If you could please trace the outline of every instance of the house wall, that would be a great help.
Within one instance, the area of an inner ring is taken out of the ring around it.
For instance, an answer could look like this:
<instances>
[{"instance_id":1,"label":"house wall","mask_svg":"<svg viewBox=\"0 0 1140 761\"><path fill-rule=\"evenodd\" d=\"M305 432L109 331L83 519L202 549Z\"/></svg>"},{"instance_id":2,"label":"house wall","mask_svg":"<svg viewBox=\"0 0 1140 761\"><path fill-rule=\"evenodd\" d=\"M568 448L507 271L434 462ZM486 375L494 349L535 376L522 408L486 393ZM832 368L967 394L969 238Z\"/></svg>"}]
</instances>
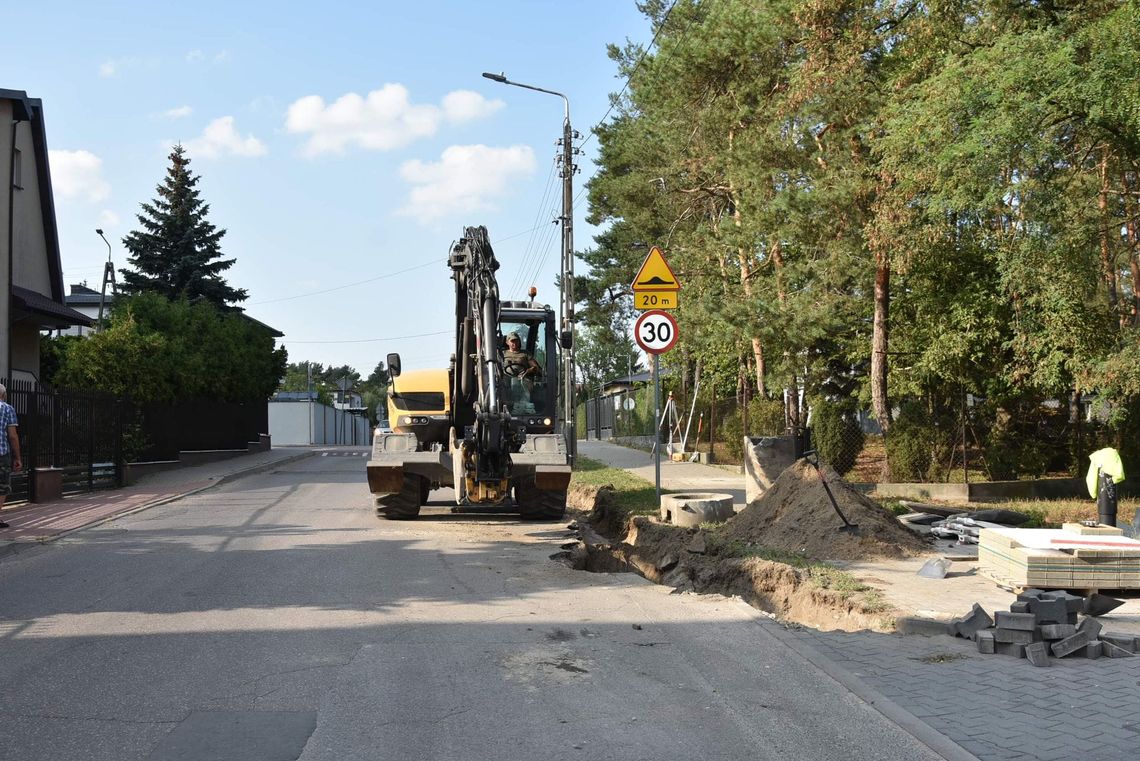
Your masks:
<instances>
[{"instance_id":1,"label":"house wall","mask_svg":"<svg viewBox=\"0 0 1140 761\"><path fill-rule=\"evenodd\" d=\"M38 376L40 356L40 338L39 327L35 325L17 325L12 327L11 337L12 345L12 365L10 377L23 380L39 380Z\"/></svg>"},{"instance_id":2,"label":"house wall","mask_svg":"<svg viewBox=\"0 0 1140 761\"><path fill-rule=\"evenodd\" d=\"M43 211L41 204L40 171L36 164L31 123L22 122L17 125L17 148L21 153L22 190L15 190L14 211L14 241L13 284L30 289L49 297L53 297L50 273L48 268L49 254L45 237Z\"/></svg>"},{"instance_id":3,"label":"house wall","mask_svg":"<svg viewBox=\"0 0 1140 761\"><path fill-rule=\"evenodd\" d=\"M13 192L9 182L11 167L11 127L13 115L12 102L5 99L0 99L0 378L9 376L8 359L9 331L8 318L10 311L10 287L8 267L9 255L8 231L10 222L9 217L9 195Z\"/></svg>"},{"instance_id":4,"label":"house wall","mask_svg":"<svg viewBox=\"0 0 1140 761\"><path fill-rule=\"evenodd\" d=\"M98 306L80 305L71 305L72 309L90 318L93 322L97 319L99 311ZM80 326L74 326L60 331L60 335L81 336L93 332L93 328L89 328ZM107 303L105 304L104 311L108 313L111 299L108 295Z\"/></svg>"}]
</instances>

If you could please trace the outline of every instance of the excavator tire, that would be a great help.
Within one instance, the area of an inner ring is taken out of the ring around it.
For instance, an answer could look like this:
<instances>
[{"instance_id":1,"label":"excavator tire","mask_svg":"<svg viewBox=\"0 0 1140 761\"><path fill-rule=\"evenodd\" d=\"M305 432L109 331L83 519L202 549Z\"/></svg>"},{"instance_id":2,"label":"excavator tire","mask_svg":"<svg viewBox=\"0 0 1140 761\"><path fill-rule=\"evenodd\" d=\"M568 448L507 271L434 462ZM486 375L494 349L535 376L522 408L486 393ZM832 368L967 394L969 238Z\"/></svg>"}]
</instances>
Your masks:
<instances>
[{"instance_id":1,"label":"excavator tire","mask_svg":"<svg viewBox=\"0 0 1140 761\"><path fill-rule=\"evenodd\" d=\"M566 508L566 492L542 490L535 487L533 480L518 481L515 486L515 500L520 512L520 517L524 520L546 520L551 521L560 520L565 516Z\"/></svg>"},{"instance_id":2,"label":"excavator tire","mask_svg":"<svg viewBox=\"0 0 1140 761\"><path fill-rule=\"evenodd\" d=\"M422 503L426 480L417 475L405 474L400 492L380 496L375 498L377 516L389 519L415 519L419 514Z\"/></svg>"}]
</instances>

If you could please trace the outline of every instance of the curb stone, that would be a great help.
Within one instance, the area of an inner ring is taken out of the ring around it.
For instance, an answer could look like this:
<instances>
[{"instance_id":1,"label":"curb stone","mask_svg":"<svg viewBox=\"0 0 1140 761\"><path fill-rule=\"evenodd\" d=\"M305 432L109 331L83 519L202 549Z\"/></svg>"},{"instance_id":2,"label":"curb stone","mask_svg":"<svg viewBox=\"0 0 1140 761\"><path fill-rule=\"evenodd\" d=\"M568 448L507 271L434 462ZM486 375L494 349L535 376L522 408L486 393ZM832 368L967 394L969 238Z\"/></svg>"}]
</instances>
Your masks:
<instances>
[{"instance_id":1,"label":"curb stone","mask_svg":"<svg viewBox=\"0 0 1140 761\"><path fill-rule=\"evenodd\" d=\"M968 751L953 740L887 697L816 649L804 639L785 629L778 623L758 615L755 620L774 638L838 683L879 713L947 761L981 761L978 757ZM759 614L758 610L747 606L755 614Z\"/></svg>"}]
</instances>

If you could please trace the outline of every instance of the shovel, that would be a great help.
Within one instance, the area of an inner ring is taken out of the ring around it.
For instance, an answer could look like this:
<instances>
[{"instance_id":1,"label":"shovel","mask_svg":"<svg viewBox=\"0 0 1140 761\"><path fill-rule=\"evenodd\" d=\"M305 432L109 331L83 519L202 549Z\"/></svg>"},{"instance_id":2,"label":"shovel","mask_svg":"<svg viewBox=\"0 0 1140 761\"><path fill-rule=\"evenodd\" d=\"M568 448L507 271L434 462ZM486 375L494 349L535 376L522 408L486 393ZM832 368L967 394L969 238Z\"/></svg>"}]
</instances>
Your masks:
<instances>
[{"instance_id":1,"label":"shovel","mask_svg":"<svg viewBox=\"0 0 1140 761\"><path fill-rule=\"evenodd\" d=\"M816 471L834 509L843 522L843 526L838 529L842 533L859 534L858 528L858 524L854 524L849 521L839 507L835 498L819 466L818 451L811 451L805 454L805 459L813 466Z\"/></svg>"}]
</instances>

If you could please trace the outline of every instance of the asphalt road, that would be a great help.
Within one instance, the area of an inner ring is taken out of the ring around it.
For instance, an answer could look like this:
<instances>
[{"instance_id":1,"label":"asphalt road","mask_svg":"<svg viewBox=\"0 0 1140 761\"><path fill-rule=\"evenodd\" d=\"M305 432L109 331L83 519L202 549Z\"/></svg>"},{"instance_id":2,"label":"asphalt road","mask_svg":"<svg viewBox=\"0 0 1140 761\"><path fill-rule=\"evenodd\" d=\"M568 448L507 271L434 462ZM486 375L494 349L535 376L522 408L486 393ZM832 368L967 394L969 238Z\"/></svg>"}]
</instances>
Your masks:
<instances>
[{"instance_id":1,"label":"asphalt road","mask_svg":"<svg viewBox=\"0 0 1140 761\"><path fill-rule=\"evenodd\" d=\"M377 521L364 485L362 449L297 462L88 530L0 562L0 759L122 761L425 759L519 761L562 759L812 759L931 759L940 757L796 653L743 602L675 594L633 575L577 573L549 559L570 536L564 524L521 524L512 516L455 515L443 501L414 522Z\"/></svg>"}]
</instances>

